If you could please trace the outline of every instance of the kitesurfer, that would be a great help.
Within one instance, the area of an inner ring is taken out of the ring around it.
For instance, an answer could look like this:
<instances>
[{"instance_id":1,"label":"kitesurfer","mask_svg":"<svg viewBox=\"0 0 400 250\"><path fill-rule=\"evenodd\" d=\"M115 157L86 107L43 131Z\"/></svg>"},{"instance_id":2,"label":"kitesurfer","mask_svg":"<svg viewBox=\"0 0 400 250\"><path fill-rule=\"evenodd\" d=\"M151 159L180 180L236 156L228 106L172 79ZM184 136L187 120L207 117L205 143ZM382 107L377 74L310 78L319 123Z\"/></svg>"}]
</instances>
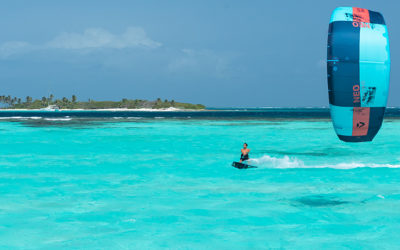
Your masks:
<instances>
[{"instance_id":1,"label":"kitesurfer","mask_svg":"<svg viewBox=\"0 0 400 250\"><path fill-rule=\"evenodd\" d=\"M248 145L249 144L245 143L243 145L243 149L242 147L241 152L240 163L243 163L241 162L245 161L249 160L249 156L250 148L249 150Z\"/></svg>"}]
</instances>

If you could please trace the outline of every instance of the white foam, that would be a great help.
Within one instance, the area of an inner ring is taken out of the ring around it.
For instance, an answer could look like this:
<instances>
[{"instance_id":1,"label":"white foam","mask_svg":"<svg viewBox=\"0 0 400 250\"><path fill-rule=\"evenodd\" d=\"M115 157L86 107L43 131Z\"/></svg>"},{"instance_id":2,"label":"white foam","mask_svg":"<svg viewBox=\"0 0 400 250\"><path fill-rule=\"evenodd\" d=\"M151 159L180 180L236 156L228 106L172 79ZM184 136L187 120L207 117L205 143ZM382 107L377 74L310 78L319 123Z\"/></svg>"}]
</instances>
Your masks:
<instances>
[{"instance_id":1,"label":"white foam","mask_svg":"<svg viewBox=\"0 0 400 250\"><path fill-rule=\"evenodd\" d=\"M136 221L136 219L125 219L127 220L123 220L123 222L128 222L135 223Z\"/></svg>"},{"instance_id":2,"label":"white foam","mask_svg":"<svg viewBox=\"0 0 400 250\"><path fill-rule=\"evenodd\" d=\"M9 116L11 117L0 117L0 119L5 119L3 120L8 119L20 119L24 120L29 119L34 119L34 120L38 119L42 119L42 117L33 116L31 117L13 116Z\"/></svg>"},{"instance_id":3,"label":"white foam","mask_svg":"<svg viewBox=\"0 0 400 250\"><path fill-rule=\"evenodd\" d=\"M290 158L287 156L282 157L284 158L279 158L273 157L266 155L263 156L259 158L252 158L250 161L251 164L261 167L278 168L304 168L304 163L301 161L295 158Z\"/></svg>"},{"instance_id":4,"label":"white foam","mask_svg":"<svg viewBox=\"0 0 400 250\"><path fill-rule=\"evenodd\" d=\"M285 156L282 158L273 157L266 155L259 158L254 158L249 161L250 164L263 168L277 168L281 169L300 168L324 168L343 169L366 168L400 168L400 164L382 164L372 163L368 164L355 162L347 163L329 164L311 165L307 165L302 161L294 157Z\"/></svg>"},{"instance_id":5,"label":"white foam","mask_svg":"<svg viewBox=\"0 0 400 250\"><path fill-rule=\"evenodd\" d=\"M44 118L44 120L51 121L69 121L73 119L71 118Z\"/></svg>"},{"instance_id":6,"label":"white foam","mask_svg":"<svg viewBox=\"0 0 400 250\"><path fill-rule=\"evenodd\" d=\"M13 119L20 119L23 117L17 117L19 118L13 117L0 117L0 120Z\"/></svg>"}]
</instances>

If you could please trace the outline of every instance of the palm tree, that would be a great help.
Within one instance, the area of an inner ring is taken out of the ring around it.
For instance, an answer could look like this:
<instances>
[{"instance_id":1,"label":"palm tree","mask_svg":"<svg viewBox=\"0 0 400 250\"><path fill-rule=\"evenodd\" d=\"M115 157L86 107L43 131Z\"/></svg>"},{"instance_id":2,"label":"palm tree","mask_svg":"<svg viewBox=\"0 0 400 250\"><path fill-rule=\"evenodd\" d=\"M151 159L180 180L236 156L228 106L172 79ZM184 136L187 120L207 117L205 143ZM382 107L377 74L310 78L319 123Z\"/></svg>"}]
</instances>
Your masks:
<instances>
[{"instance_id":1,"label":"palm tree","mask_svg":"<svg viewBox=\"0 0 400 250\"><path fill-rule=\"evenodd\" d=\"M52 94L50 94L49 99L50 103L51 102L53 101L54 95Z\"/></svg>"},{"instance_id":2,"label":"palm tree","mask_svg":"<svg viewBox=\"0 0 400 250\"><path fill-rule=\"evenodd\" d=\"M128 99L124 98L123 98L121 102L121 107L128 108Z\"/></svg>"},{"instance_id":3,"label":"palm tree","mask_svg":"<svg viewBox=\"0 0 400 250\"><path fill-rule=\"evenodd\" d=\"M31 103L32 101L32 97L28 96L26 98L26 103Z\"/></svg>"},{"instance_id":4,"label":"palm tree","mask_svg":"<svg viewBox=\"0 0 400 250\"><path fill-rule=\"evenodd\" d=\"M75 103L77 99L78 98L74 95L72 95L72 99L71 99L73 103Z\"/></svg>"}]
</instances>

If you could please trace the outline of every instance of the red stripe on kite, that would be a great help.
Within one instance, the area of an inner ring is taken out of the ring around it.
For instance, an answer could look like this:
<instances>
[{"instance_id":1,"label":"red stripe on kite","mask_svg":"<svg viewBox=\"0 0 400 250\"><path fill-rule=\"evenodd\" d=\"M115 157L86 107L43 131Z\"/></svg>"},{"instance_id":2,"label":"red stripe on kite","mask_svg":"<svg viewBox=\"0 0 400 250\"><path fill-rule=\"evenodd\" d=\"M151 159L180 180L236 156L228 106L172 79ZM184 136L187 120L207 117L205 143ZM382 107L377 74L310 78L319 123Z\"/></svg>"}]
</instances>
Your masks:
<instances>
[{"instance_id":1,"label":"red stripe on kite","mask_svg":"<svg viewBox=\"0 0 400 250\"><path fill-rule=\"evenodd\" d=\"M361 22L370 23L370 18L369 11L366 9L353 7L353 21L357 22Z\"/></svg>"}]
</instances>

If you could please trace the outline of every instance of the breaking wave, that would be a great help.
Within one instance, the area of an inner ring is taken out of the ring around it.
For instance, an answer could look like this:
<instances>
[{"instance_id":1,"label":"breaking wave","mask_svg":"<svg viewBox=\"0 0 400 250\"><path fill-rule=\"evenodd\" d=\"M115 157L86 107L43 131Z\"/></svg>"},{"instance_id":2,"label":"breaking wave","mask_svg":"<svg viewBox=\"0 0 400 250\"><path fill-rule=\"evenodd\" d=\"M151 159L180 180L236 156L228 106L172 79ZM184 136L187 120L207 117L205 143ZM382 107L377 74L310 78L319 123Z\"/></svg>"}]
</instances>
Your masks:
<instances>
[{"instance_id":1,"label":"breaking wave","mask_svg":"<svg viewBox=\"0 0 400 250\"><path fill-rule=\"evenodd\" d=\"M9 117L0 117L0 120L38 120L42 119L48 121L69 121L73 119L68 116L60 118L48 118L37 116L26 117L24 116L11 116Z\"/></svg>"},{"instance_id":2,"label":"breaking wave","mask_svg":"<svg viewBox=\"0 0 400 250\"><path fill-rule=\"evenodd\" d=\"M69 121L73 119L71 118L44 118L44 120L51 121Z\"/></svg>"},{"instance_id":3,"label":"breaking wave","mask_svg":"<svg viewBox=\"0 0 400 250\"><path fill-rule=\"evenodd\" d=\"M42 119L42 117L36 116L29 117L21 116L11 116L9 117L0 117L0 120L13 120L17 119L15 120L22 119L20 120L34 119L32 120Z\"/></svg>"}]
</instances>

